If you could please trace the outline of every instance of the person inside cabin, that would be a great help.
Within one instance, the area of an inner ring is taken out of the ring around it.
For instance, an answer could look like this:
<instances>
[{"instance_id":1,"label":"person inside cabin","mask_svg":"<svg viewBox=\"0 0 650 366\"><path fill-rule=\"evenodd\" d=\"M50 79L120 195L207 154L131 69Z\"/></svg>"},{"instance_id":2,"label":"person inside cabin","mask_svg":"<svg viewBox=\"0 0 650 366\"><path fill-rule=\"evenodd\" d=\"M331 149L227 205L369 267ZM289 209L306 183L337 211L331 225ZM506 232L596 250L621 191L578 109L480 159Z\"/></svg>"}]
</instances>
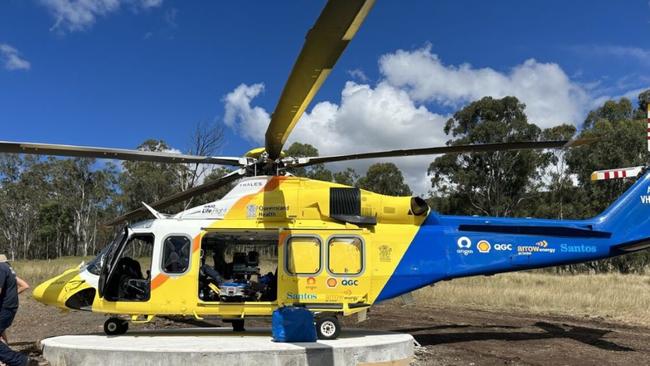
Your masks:
<instances>
[{"instance_id":1,"label":"person inside cabin","mask_svg":"<svg viewBox=\"0 0 650 366\"><path fill-rule=\"evenodd\" d=\"M218 286L225 282L227 277L226 276L227 274L228 264L225 259L225 255L224 251L221 247L217 247L213 253L213 261L214 265L212 266L206 263L205 258L202 258L201 263L200 274L206 279L214 283Z\"/></svg>"},{"instance_id":2,"label":"person inside cabin","mask_svg":"<svg viewBox=\"0 0 650 366\"><path fill-rule=\"evenodd\" d=\"M228 279L232 278L232 270L233 264L226 261L225 254L225 245L218 245L214 250L213 256L214 266L214 270L218 272L221 277Z\"/></svg>"},{"instance_id":3,"label":"person inside cabin","mask_svg":"<svg viewBox=\"0 0 650 366\"><path fill-rule=\"evenodd\" d=\"M0 342L0 361L8 366L18 366L39 364L36 360L28 358L25 354L12 350L7 343L6 331L11 325L17 312L19 304L18 295L29 288L28 283L18 277L8 262L6 256L0 254L0 332L2 335L2 342Z\"/></svg>"}]
</instances>

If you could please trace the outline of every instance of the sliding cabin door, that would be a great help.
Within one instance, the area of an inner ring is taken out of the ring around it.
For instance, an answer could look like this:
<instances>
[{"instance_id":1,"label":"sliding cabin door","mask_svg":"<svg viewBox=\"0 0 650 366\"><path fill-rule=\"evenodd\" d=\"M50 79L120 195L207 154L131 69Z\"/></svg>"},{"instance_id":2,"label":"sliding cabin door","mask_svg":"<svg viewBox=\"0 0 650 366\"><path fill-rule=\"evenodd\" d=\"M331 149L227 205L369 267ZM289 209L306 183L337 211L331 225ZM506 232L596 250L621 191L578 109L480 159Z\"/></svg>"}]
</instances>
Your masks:
<instances>
[{"instance_id":1,"label":"sliding cabin door","mask_svg":"<svg viewBox=\"0 0 650 366\"><path fill-rule=\"evenodd\" d=\"M367 248L368 244L359 231L305 230L284 230L280 236L280 246L278 276L279 283L278 302L287 305L307 304L310 308L321 309L343 310L343 304L349 304L351 309L367 302L370 288L370 273L366 257Z\"/></svg>"}]
</instances>

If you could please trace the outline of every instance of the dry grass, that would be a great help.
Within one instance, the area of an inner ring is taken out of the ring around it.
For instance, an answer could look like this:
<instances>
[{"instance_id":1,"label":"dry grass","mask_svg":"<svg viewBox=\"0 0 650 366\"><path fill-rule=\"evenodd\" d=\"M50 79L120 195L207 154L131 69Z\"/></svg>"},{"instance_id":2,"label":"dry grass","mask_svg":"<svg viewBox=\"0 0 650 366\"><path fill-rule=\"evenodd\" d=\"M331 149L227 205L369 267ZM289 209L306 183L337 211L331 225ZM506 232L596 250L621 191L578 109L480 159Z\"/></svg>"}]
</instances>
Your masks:
<instances>
[{"instance_id":1,"label":"dry grass","mask_svg":"<svg viewBox=\"0 0 650 366\"><path fill-rule=\"evenodd\" d=\"M64 257L53 260L44 260L16 261L11 263L18 276L26 280L32 287L32 288L48 279L56 276L68 269L78 267L81 262L85 260L86 262L90 261L93 257Z\"/></svg>"},{"instance_id":2,"label":"dry grass","mask_svg":"<svg viewBox=\"0 0 650 366\"><path fill-rule=\"evenodd\" d=\"M434 286L417 291L414 297L418 303L437 306L518 312L557 315L568 315L584 317L598 317L629 324L650 325L650 276L613 274L601 275L577 275L573 276L535 273L508 273L489 277L472 277L439 283Z\"/></svg>"}]
</instances>

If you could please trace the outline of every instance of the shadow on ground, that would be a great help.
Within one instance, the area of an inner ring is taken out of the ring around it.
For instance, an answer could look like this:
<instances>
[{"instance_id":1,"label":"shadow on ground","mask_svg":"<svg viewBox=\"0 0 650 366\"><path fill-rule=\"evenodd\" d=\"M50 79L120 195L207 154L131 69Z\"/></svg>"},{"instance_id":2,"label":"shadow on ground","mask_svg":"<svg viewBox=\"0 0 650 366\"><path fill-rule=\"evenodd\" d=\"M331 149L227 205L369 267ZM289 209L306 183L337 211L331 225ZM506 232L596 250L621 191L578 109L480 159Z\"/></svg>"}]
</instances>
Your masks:
<instances>
[{"instance_id":1,"label":"shadow on ground","mask_svg":"<svg viewBox=\"0 0 650 366\"><path fill-rule=\"evenodd\" d=\"M565 324L559 325L546 322L538 322L533 325L541 331L515 331L519 329L523 329L523 327L491 325L483 326L461 325L441 325L437 326L393 329L392 331L412 333L415 339L423 346L457 343L464 342L493 340L502 341L521 341L555 339L571 339L604 350L626 352L635 350L604 339L602 338L611 332L610 330L575 326ZM448 332L453 329L464 329L458 332ZM425 333L428 331L440 331L435 333ZM483 331L490 328L494 331ZM470 331L476 328L480 331Z\"/></svg>"}]
</instances>

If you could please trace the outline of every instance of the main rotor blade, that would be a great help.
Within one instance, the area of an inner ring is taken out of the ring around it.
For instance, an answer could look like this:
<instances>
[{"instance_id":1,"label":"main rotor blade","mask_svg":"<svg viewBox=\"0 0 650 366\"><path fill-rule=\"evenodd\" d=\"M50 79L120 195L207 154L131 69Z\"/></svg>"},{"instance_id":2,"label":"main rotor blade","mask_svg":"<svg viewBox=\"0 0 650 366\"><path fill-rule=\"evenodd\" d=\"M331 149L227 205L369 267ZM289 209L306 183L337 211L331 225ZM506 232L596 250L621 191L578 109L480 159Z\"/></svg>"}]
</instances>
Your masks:
<instances>
[{"instance_id":1,"label":"main rotor blade","mask_svg":"<svg viewBox=\"0 0 650 366\"><path fill-rule=\"evenodd\" d=\"M225 185L234 182L246 173L244 169L238 169L214 181L209 182L172 195L148 205L156 210L159 210L184 201L197 196L216 190ZM131 220L142 216L149 212L146 207L143 207L136 209L116 218L105 224L107 226L113 226L122 222Z\"/></svg>"},{"instance_id":2,"label":"main rotor blade","mask_svg":"<svg viewBox=\"0 0 650 366\"><path fill-rule=\"evenodd\" d=\"M424 148L395 150L364 153L345 155L325 156L321 157L288 158L284 159L285 165L289 167L301 167L324 163L364 159L407 156L428 155L453 153L486 152L516 150L541 149L553 149L578 146L583 144L593 142L590 140L556 140L554 141L534 141L503 143L497 143L447 146Z\"/></svg>"},{"instance_id":3,"label":"main rotor blade","mask_svg":"<svg viewBox=\"0 0 650 366\"><path fill-rule=\"evenodd\" d=\"M302 49L295 63L273 114L265 136L266 144L266 150L272 160L279 158L285 141L344 50L354 36L376 0L329 0L313 27L308 33Z\"/></svg>"},{"instance_id":4,"label":"main rotor blade","mask_svg":"<svg viewBox=\"0 0 650 366\"><path fill-rule=\"evenodd\" d=\"M235 157L212 157L150 151L109 148L67 145L0 141L0 153L32 154L61 156L72 157L80 157L134 161L162 162L163 163L199 163L229 165L237 166L241 165L241 158Z\"/></svg>"}]
</instances>

